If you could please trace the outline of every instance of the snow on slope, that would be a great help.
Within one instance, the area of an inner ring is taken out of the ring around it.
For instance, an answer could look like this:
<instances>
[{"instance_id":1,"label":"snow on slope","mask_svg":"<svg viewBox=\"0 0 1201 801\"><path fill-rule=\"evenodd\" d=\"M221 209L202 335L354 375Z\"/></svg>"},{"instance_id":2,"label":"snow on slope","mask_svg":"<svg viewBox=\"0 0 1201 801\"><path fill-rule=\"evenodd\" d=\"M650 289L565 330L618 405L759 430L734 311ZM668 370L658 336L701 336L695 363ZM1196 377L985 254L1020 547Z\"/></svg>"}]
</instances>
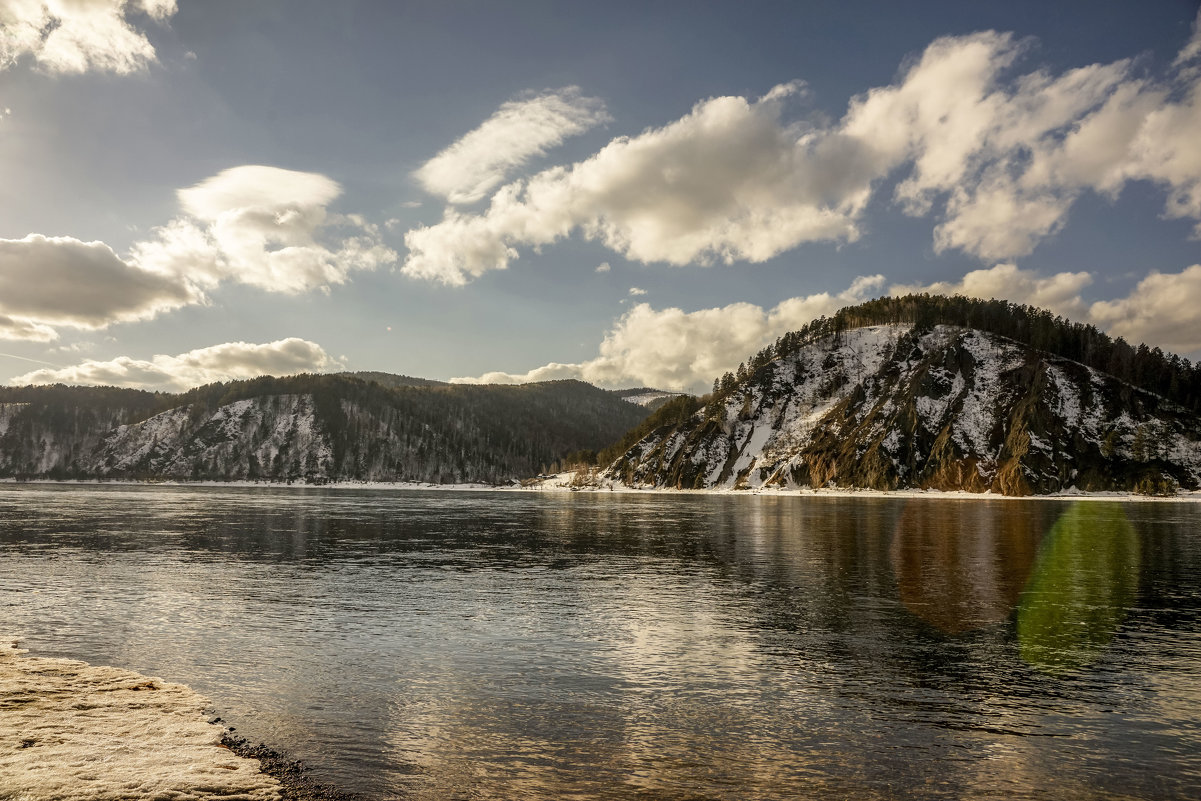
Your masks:
<instances>
[{"instance_id":1,"label":"snow on slope","mask_svg":"<svg viewBox=\"0 0 1201 801\"><path fill-rule=\"evenodd\" d=\"M643 406L649 406L660 400L672 398L678 396L680 393L660 391L653 391L634 395L625 396L621 399L633 404Z\"/></svg>"},{"instance_id":2,"label":"snow on slope","mask_svg":"<svg viewBox=\"0 0 1201 801\"><path fill-rule=\"evenodd\" d=\"M332 448L316 423L312 396L307 395L271 395L237 401L220 407L206 417L193 421L191 406L169 410L139 423L118 427L107 439L98 457L100 473L113 474L144 472L170 477L188 478L198 467L201 471L216 468L233 477L247 478L257 471L278 470L304 475L318 472L320 466L332 461Z\"/></svg>"},{"instance_id":3,"label":"snow on slope","mask_svg":"<svg viewBox=\"0 0 1201 801\"><path fill-rule=\"evenodd\" d=\"M0 799L103 801L122 799L171 799L175 801L279 801L279 783L262 773L258 760L240 758L219 743L224 730L206 722L205 710L211 703L187 687L112 667L99 667L72 660L27 657L8 640L0 644L0 785Z\"/></svg>"},{"instance_id":4,"label":"snow on slope","mask_svg":"<svg viewBox=\"0 0 1201 801\"><path fill-rule=\"evenodd\" d=\"M28 403L0 403L0 437L3 437L7 431L14 417L29 405Z\"/></svg>"},{"instance_id":5,"label":"snow on slope","mask_svg":"<svg viewBox=\"0 0 1201 801\"><path fill-rule=\"evenodd\" d=\"M940 325L919 334L908 325L878 325L850 330L809 343L760 369L671 434L652 433L607 470L606 476L636 487L657 487L868 486L882 490L913 486L1024 494L1069 489L1078 478L1095 489L1132 489L1139 482L1150 481L1156 490L1177 485L1193 489L1201 483L1201 425L1194 414L1083 365L1045 354L991 333Z\"/></svg>"}]
</instances>

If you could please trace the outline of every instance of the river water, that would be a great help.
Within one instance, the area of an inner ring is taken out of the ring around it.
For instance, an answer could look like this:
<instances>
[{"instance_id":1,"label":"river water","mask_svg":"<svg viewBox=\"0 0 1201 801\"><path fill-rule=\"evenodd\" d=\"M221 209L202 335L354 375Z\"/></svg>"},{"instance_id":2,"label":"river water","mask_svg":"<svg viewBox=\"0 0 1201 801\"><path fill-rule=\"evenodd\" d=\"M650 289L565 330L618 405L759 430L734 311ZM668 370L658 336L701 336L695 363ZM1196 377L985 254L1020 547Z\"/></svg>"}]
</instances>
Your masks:
<instances>
[{"instance_id":1,"label":"river water","mask_svg":"<svg viewBox=\"0 0 1201 801\"><path fill-rule=\"evenodd\" d=\"M378 799L1198 798L1201 794L1201 504L939 499L670 495L24 485L0 485L0 632L15 634L32 653L116 665L192 685L238 733L312 764L318 778Z\"/></svg>"}]
</instances>

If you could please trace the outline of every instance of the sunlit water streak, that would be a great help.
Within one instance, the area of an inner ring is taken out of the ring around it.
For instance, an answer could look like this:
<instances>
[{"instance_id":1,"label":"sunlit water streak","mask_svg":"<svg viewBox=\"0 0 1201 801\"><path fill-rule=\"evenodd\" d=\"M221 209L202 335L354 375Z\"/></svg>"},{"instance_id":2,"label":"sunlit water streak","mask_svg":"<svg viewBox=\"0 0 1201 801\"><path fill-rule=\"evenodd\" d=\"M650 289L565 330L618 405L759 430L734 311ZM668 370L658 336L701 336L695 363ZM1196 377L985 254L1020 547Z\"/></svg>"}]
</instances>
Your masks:
<instances>
[{"instance_id":1,"label":"sunlit water streak","mask_svg":"<svg viewBox=\"0 0 1201 801\"><path fill-rule=\"evenodd\" d=\"M321 778L378 798L1020 798L1196 798L1201 780L1201 508L1185 504L1082 504L985 500L404 492L7 485L0 489L0 630L17 632L36 655L81 658L185 682L214 700L218 713L244 736L274 745L316 766Z\"/></svg>"}]
</instances>

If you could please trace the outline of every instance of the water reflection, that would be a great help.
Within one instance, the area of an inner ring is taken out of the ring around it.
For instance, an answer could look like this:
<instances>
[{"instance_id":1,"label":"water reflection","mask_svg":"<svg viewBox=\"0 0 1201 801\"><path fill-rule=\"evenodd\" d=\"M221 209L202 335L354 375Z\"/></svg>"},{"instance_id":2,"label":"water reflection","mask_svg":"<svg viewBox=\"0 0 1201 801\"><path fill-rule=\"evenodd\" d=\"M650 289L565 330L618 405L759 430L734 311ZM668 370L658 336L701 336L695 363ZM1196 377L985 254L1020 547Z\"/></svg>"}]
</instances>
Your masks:
<instances>
[{"instance_id":1,"label":"water reflection","mask_svg":"<svg viewBox=\"0 0 1201 801\"><path fill-rule=\"evenodd\" d=\"M1053 525L1039 553L1037 567L1023 596L1017 619L1017 631L1022 658L1035 667L1057 674L1080 669L1092 663L1111 641L1134 601L1139 584L1140 542L1121 505L1114 503L1076 502Z\"/></svg>"},{"instance_id":2,"label":"water reflection","mask_svg":"<svg viewBox=\"0 0 1201 801\"><path fill-rule=\"evenodd\" d=\"M911 612L944 632L956 634L1007 620L1015 607L1032 569L1047 515L1015 507L1012 503L971 501L938 504L920 501L908 501L893 534L890 555L901 601Z\"/></svg>"}]
</instances>

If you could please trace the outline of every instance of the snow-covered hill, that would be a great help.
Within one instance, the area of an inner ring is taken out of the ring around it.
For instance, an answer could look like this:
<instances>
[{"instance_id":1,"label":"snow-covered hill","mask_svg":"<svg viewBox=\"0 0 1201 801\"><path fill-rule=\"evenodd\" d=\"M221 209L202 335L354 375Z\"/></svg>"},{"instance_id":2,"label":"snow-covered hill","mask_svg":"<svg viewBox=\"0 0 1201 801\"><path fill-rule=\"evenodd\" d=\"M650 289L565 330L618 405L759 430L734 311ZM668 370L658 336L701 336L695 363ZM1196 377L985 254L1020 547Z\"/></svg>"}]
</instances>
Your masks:
<instances>
[{"instance_id":1,"label":"snow-covered hill","mask_svg":"<svg viewBox=\"0 0 1201 801\"><path fill-rule=\"evenodd\" d=\"M299 481L303 482L358 481L445 483L503 483L546 471L571 452L604 447L645 417L647 410L581 381L559 381L519 386L420 386L348 376L297 376L208 385L176 397L109 388L33 387L3 390L0 400L0 477L71 479L105 478Z\"/></svg>"},{"instance_id":2,"label":"snow-covered hill","mask_svg":"<svg viewBox=\"0 0 1201 801\"><path fill-rule=\"evenodd\" d=\"M968 328L938 325L916 329L908 323L858 327L821 337L766 363L712 399L682 424L661 427L639 441L606 470L606 478L637 487L857 487L877 489L928 488L1021 495L1077 490L1171 491L1201 487L1201 419L1183 407L1079 363L1051 355L997 335Z\"/></svg>"}]
</instances>

